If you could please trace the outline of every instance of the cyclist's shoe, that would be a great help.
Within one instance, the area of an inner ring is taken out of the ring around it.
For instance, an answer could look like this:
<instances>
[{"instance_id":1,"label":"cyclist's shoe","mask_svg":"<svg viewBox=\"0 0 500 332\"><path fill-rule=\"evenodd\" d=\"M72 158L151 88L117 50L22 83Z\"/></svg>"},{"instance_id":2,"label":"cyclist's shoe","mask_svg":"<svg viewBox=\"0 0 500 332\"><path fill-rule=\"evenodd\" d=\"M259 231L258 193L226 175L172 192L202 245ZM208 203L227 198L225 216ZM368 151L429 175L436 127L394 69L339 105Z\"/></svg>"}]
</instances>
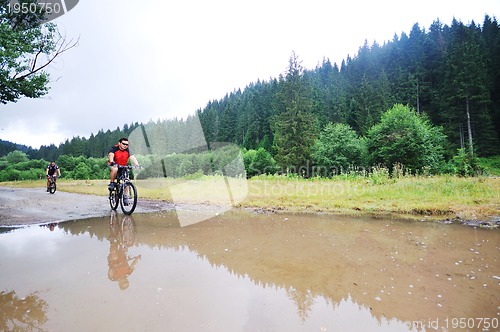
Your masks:
<instances>
[{"instance_id":1,"label":"cyclist's shoe","mask_svg":"<svg viewBox=\"0 0 500 332\"><path fill-rule=\"evenodd\" d=\"M114 182L111 182L108 186L108 190L111 191L113 190L115 186Z\"/></svg>"},{"instance_id":2,"label":"cyclist's shoe","mask_svg":"<svg viewBox=\"0 0 500 332\"><path fill-rule=\"evenodd\" d=\"M47 187L46 192L49 192L51 190L48 188Z\"/></svg>"},{"instance_id":3,"label":"cyclist's shoe","mask_svg":"<svg viewBox=\"0 0 500 332\"><path fill-rule=\"evenodd\" d=\"M125 206L128 206L129 204L129 200L128 195L123 195L123 202Z\"/></svg>"}]
</instances>

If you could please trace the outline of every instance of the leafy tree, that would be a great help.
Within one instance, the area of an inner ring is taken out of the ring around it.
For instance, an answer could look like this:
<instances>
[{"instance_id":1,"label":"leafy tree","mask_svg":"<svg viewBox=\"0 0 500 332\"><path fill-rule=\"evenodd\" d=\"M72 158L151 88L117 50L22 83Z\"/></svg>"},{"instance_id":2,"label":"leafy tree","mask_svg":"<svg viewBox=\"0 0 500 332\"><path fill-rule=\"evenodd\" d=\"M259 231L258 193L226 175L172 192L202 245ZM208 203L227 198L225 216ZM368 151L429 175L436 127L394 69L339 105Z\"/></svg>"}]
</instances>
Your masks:
<instances>
[{"instance_id":1,"label":"leafy tree","mask_svg":"<svg viewBox=\"0 0 500 332\"><path fill-rule=\"evenodd\" d=\"M30 170L25 170L20 172L19 176L19 180L35 180L43 178L44 172L44 170L42 169L28 169Z\"/></svg>"},{"instance_id":2,"label":"leafy tree","mask_svg":"<svg viewBox=\"0 0 500 332\"><path fill-rule=\"evenodd\" d=\"M79 162L71 173L71 177L75 179L91 179L92 177L92 171L90 167L84 162Z\"/></svg>"},{"instance_id":3,"label":"leafy tree","mask_svg":"<svg viewBox=\"0 0 500 332\"><path fill-rule=\"evenodd\" d=\"M48 91L49 75L45 70L47 66L63 53L77 45L72 40L68 41L59 33L56 25L52 23L40 24L43 17L43 12L15 13L8 11L9 0L0 0L0 103L15 102L23 97L36 98L45 95ZM21 0L20 3L37 4L36 0Z\"/></svg>"},{"instance_id":4,"label":"leafy tree","mask_svg":"<svg viewBox=\"0 0 500 332\"><path fill-rule=\"evenodd\" d=\"M16 164L22 162L28 161L29 159L26 153L22 152L18 150L16 150L7 154L6 159L10 164Z\"/></svg>"},{"instance_id":5,"label":"leafy tree","mask_svg":"<svg viewBox=\"0 0 500 332\"><path fill-rule=\"evenodd\" d=\"M39 169L43 171L48 164L48 162L44 160L40 159L42 160L30 160L18 162L14 164L10 165L19 171L34 169Z\"/></svg>"},{"instance_id":6,"label":"leafy tree","mask_svg":"<svg viewBox=\"0 0 500 332\"><path fill-rule=\"evenodd\" d=\"M21 171L15 169L11 166L9 167L8 167L4 170L0 171L0 181L15 181L20 180L20 177Z\"/></svg>"},{"instance_id":7,"label":"leafy tree","mask_svg":"<svg viewBox=\"0 0 500 332\"><path fill-rule=\"evenodd\" d=\"M368 150L372 164L383 164L391 168L394 164L399 163L413 170L420 170L425 167L433 171L438 171L444 159L444 145L446 137L442 132L442 128L438 127L433 127L426 117L418 114L413 110L406 106L398 104L382 115L381 121L370 129L367 136L368 142Z\"/></svg>"},{"instance_id":8,"label":"leafy tree","mask_svg":"<svg viewBox=\"0 0 500 332\"><path fill-rule=\"evenodd\" d=\"M195 173L197 170L196 166L193 162L192 159L185 158L180 164L178 168L177 173L181 176L183 176Z\"/></svg>"},{"instance_id":9,"label":"leafy tree","mask_svg":"<svg viewBox=\"0 0 500 332\"><path fill-rule=\"evenodd\" d=\"M246 171L247 177L251 178L250 177L262 174L274 174L278 170L276 162L270 153L261 147L256 150L250 150L244 151L243 156L244 163Z\"/></svg>"},{"instance_id":10,"label":"leafy tree","mask_svg":"<svg viewBox=\"0 0 500 332\"><path fill-rule=\"evenodd\" d=\"M365 164L365 159L367 154L365 141L359 138L355 131L348 124L332 123L328 123L325 127L316 141L313 150L312 156L316 166L321 175L332 175L337 174L346 169L351 165L361 166Z\"/></svg>"}]
</instances>

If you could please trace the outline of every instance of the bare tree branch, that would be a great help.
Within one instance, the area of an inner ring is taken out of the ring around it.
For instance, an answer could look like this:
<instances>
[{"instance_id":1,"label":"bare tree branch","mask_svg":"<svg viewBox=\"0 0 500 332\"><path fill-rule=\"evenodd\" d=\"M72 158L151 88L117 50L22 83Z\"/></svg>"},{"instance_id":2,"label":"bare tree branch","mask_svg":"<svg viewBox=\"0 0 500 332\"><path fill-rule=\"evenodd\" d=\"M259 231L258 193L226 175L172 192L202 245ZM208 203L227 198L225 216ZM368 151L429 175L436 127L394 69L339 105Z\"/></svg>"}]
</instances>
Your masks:
<instances>
[{"instance_id":1,"label":"bare tree branch","mask_svg":"<svg viewBox=\"0 0 500 332\"><path fill-rule=\"evenodd\" d=\"M61 37L58 42L59 46L57 50L49 59L46 63L37 68L36 69L36 64L39 56L42 52L43 47L35 56L32 68L29 72L15 79L19 80L23 80L28 77L34 74L43 69L52 63L58 56L71 49L77 46L79 42L79 38L75 41L71 40L67 42L66 41L65 37Z\"/></svg>"}]
</instances>

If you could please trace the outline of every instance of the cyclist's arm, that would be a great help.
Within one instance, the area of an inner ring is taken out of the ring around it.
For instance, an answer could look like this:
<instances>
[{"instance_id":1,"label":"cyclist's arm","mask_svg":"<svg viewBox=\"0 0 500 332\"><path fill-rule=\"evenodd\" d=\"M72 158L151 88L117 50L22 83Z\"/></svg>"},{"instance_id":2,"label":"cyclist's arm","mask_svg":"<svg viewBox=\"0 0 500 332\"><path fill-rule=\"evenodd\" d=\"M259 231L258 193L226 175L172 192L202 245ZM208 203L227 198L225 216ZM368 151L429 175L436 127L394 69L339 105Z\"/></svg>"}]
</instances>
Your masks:
<instances>
[{"instance_id":1,"label":"cyclist's arm","mask_svg":"<svg viewBox=\"0 0 500 332\"><path fill-rule=\"evenodd\" d=\"M129 159L132 160L132 161L135 166L139 166L139 165L138 161L134 155L129 156Z\"/></svg>"},{"instance_id":2,"label":"cyclist's arm","mask_svg":"<svg viewBox=\"0 0 500 332\"><path fill-rule=\"evenodd\" d=\"M108 162L110 163L114 162L114 154L113 152L109 152L108 155Z\"/></svg>"}]
</instances>

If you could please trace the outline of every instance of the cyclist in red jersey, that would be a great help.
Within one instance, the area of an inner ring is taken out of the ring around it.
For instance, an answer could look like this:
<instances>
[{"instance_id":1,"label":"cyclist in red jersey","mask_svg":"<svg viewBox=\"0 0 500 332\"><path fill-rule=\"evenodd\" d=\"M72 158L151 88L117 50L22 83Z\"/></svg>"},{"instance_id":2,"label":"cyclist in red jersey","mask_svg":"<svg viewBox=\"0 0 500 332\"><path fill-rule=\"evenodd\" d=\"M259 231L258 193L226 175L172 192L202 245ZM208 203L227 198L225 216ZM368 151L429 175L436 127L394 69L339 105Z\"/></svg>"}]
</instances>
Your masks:
<instances>
[{"instance_id":1,"label":"cyclist in red jersey","mask_svg":"<svg viewBox=\"0 0 500 332\"><path fill-rule=\"evenodd\" d=\"M135 166L140 166L136 158L132 153L129 147L129 143L128 138L122 137L117 144L111 147L108 153L108 166L110 170L110 183L108 187L109 190L113 190L114 186L114 182L117 176L118 170L118 166L116 165L126 166L129 159L132 161Z\"/></svg>"}]
</instances>

